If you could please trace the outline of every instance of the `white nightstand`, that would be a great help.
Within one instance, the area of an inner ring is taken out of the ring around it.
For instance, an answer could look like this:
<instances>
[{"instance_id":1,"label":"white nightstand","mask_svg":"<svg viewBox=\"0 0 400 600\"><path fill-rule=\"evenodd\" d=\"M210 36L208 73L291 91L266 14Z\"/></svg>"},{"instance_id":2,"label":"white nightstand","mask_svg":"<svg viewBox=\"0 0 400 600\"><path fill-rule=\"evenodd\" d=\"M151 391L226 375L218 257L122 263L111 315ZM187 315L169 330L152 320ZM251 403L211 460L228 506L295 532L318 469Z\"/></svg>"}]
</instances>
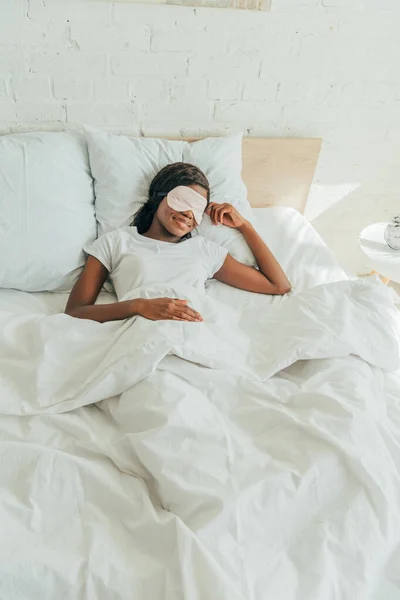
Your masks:
<instances>
[{"instance_id":1,"label":"white nightstand","mask_svg":"<svg viewBox=\"0 0 400 600\"><path fill-rule=\"evenodd\" d=\"M368 263L375 273L379 274L383 282L387 284L391 280L400 283L400 251L392 250L386 243L384 237L384 232L387 222L371 224L363 229L359 237L360 246L364 253L368 258Z\"/></svg>"}]
</instances>

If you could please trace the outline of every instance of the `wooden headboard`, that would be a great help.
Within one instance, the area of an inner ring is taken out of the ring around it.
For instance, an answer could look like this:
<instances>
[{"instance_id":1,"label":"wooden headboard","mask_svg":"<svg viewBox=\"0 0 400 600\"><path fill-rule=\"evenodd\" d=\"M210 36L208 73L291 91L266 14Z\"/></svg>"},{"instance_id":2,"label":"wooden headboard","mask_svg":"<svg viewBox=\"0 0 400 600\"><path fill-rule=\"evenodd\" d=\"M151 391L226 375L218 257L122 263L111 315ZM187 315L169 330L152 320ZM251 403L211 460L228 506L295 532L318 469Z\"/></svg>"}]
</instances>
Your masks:
<instances>
[{"instance_id":1,"label":"wooden headboard","mask_svg":"<svg viewBox=\"0 0 400 600\"><path fill-rule=\"evenodd\" d=\"M316 167L322 143L322 139L303 139L243 138L243 163L242 176L248 190L249 203L254 207L277 206L293 207L303 213L305 208Z\"/></svg>"},{"instance_id":2,"label":"wooden headboard","mask_svg":"<svg viewBox=\"0 0 400 600\"><path fill-rule=\"evenodd\" d=\"M242 150L243 160L242 176L247 188L249 202L255 208L274 206L283 206L295 208L303 214L306 204L319 156L322 140L317 138L258 138L244 137ZM191 142L199 140L191 138L185 140Z\"/></svg>"}]
</instances>

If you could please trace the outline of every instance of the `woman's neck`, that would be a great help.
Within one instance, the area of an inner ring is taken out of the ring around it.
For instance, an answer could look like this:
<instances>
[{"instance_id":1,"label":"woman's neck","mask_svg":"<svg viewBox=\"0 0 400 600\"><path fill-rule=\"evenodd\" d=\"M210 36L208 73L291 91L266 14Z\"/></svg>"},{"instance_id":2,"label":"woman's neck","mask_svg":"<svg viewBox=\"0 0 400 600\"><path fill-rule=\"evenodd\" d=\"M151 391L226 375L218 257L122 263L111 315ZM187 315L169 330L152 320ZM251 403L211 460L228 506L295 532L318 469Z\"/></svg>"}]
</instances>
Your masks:
<instances>
[{"instance_id":1,"label":"woman's neck","mask_svg":"<svg viewBox=\"0 0 400 600\"><path fill-rule=\"evenodd\" d=\"M181 241L181 239L179 236L175 236L168 232L156 218L153 218L152 224L148 230L142 235L149 238L154 240L172 243L177 243Z\"/></svg>"}]
</instances>

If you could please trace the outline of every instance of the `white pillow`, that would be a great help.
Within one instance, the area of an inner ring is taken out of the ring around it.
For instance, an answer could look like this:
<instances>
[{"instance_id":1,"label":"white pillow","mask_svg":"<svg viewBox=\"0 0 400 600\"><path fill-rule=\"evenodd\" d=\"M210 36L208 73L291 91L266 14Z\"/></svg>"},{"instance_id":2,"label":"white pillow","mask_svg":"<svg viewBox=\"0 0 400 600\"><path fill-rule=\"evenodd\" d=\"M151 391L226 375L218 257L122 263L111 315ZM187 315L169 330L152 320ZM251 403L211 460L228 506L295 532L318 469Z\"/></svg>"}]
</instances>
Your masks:
<instances>
[{"instance_id":1,"label":"white pillow","mask_svg":"<svg viewBox=\"0 0 400 600\"><path fill-rule=\"evenodd\" d=\"M227 227L223 225L214 225L208 215L205 214L200 225L196 230L196 234L200 235L226 248L231 255L238 261L250 266L256 266L255 259L247 244L244 239L242 234L235 229ZM257 222L252 214L250 219L254 227L258 229Z\"/></svg>"},{"instance_id":2,"label":"white pillow","mask_svg":"<svg viewBox=\"0 0 400 600\"><path fill-rule=\"evenodd\" d=\"M237 208L246 219L252 220L252 211L247 199L247 190L241 176L242 168L242 148L243 134L239 134L225 137L208 138L192 143L186 143L183 150L183 161L197 166L203 171L209 180L211 191L211 201L219 203L228 202Z\"/></svg>"},{"instance_id":3,"label":"white pillow","mask_svg":"<svg viewBox=\"0 0 400 600\"><path fill-rule=\"evenodd\" d=\"M282 267L292 286L292 294L321 284L348 279L348 277L337 261L333 254L307 219L294 209L282 207L270 207L272 208L253 209L254 220L253 224L261 236L273 253ZM229 305L239 308L243 306L260 312L260 319L267 305L273 303L282 301L282 297L251 294L223 284L216 280L211 280L208 284L208 290L210 295ZM216 226L214 233L210 239L227 247L232 255L239 261L249 265L255 265L254 258L241 234L229 238L229 245L223 240L222 227Z\"/></svg>"},{"instance_id":4,"label":"white pillow","mask_svg":"<svg viewBox=\"0 0 400 600\"><path fill-rule=\"evenodd\" d=\"M182 161L182 155L185 142L158 139L129 137L91 129L86 129L91 170L95 183L96 207L96 217L99 224L99 235L119 227L130 226L135 213L148 198L148 192L151 181L158 171L168 164Z\"/></svg>"},{"instance_id":5,"label":"white pillow","mask_svg":"<svg viewBox=\"0 0 400 600\"><path fill-rule=\"evenodd\" d=\"M94 212L93 182L90 173L86 145L82 136L65 133L38 132L0 136L0 257L0 288L14 288L24 291L70 291L85 261L82 247L96 238L96 222Z\"/></svg>"},{"instance_id":6,"label":"white pillow","mask_svg":"<svg viewBox=\"0 0 400 600\"><path fill-rule=\"evenodd\" d=\"M348 278L332 252L306 218L295 209L284 207L272 207L253 210L253 225L269 247L281 265L292 284L297 289L304 289L317 285L334 281L344 280ZM228 249L229 253L241 263L251 266L256 266L256 261L242 234L236 230L220 225L213 225L209 218L205 217L202 223L203 229L201 235Z\"/></svg>"},{"instance_id":7,"label":"white pillow","mask_svg":"<svg viewBox=\"0 0 400 600\"><path fill-rule=\"evenodd\" d=\"M282 267L291 283L294 291L300 290L335 281L347 280L348 276L342 268L333 253L307 219L295 209L284 207L273 207L261 209L253 209L256 221L256 226L261 236L266 242Z\"/></svg>"},{"instance_id":8,"label":"white pillow","mask_svg":"<svg viewBox=\"0 0 400 600\"><path fill-rule=\"evenodd\" d=\"M252 219L251 209L247 201L247 190L241 178L242 158L242 134L227 137L211 138L192 143L148 138L137 138L117 135L102 131L86 128L91 168L95 183L96 207L96 215L99 225L99 235L116 228L130 225L137 210L148 199L148 192L151 181L158 171L168 164L176 162L188 162L201 168L210 182L213 202L230 202L239 208L247 218Z\"/></svg>"}]
</instances>

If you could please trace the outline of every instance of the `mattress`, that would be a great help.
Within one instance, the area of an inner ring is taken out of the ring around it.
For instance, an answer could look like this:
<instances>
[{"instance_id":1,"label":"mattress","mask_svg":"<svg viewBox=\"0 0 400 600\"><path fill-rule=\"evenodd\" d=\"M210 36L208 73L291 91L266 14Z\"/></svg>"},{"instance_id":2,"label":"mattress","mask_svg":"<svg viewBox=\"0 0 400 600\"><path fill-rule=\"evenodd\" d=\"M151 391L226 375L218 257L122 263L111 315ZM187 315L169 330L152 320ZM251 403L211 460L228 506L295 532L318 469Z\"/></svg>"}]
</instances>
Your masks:
<instances>
[{"instance_id":1,"label":"mattress","mask_svg":"<svg viewBox=\"0 0 400 600\"><path fill-rule=\"evenodd\" d=\"M297 360L261 383L169 355L164 358L153 372L120 395L111 396L98 403L57 414L1 415L0 420L0 531L0 599L103 600L211 600L265 600L273 597L288 600L325 600L336 597L345 600L397 600L400 596L400 371L387 373L356 355ZM22 315L55 315L64 309L68 295L0 290L0 310ZM351 285L316 233L311 242L315 264L307 263L305 279L321 286ZM207 293L220 301L234 303L241 294L226 293L224 286L212 284ZM297 262L308 260L308 249L303 256L293 240ZM100 302L116 300L112 294L101 293ZM269 300L278 310L284 299ZM303 331L299 322L294 335Z\"/></svg>"}]
</instances>

